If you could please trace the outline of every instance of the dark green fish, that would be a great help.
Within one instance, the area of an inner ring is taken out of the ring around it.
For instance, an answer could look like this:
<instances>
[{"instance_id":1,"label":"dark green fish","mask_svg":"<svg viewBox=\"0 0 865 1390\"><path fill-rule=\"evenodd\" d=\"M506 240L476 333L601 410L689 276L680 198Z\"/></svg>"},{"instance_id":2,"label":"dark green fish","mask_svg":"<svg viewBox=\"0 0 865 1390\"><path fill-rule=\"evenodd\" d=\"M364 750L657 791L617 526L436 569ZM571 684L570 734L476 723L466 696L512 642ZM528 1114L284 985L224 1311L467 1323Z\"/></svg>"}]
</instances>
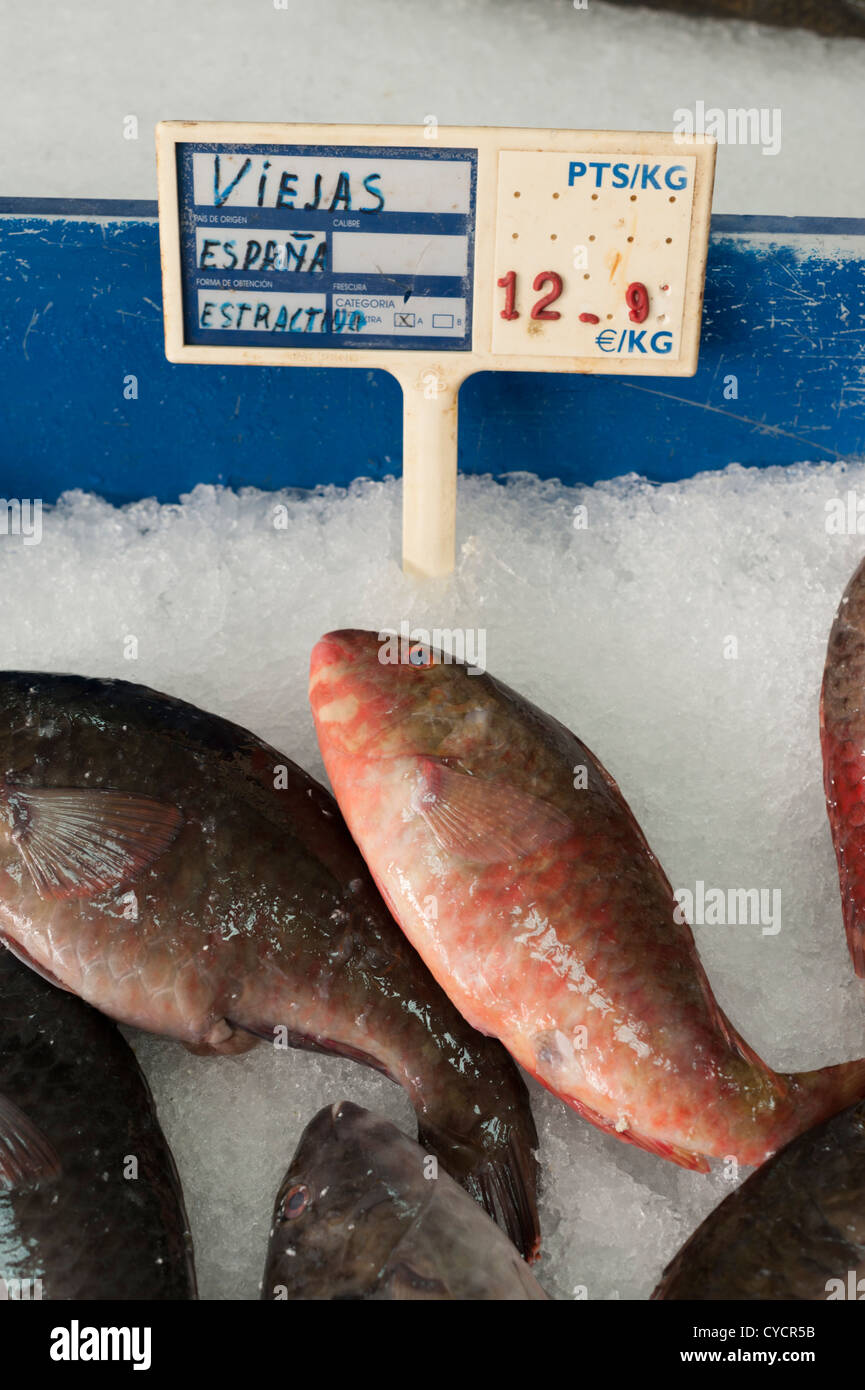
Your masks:
<instances>
[{"instance_id":1,"label":"dark green fish","mask_svg":"<svg viewBox=\"0 0 865 1390\"><path fill-rule=\"evenodd\" d=\"M692 18L702 17L751 21L768 25L809 29L823 35L839 37L865 37L865 5L862 0L614 0L617 4L669 10L686 14Z\"/></svg>"},{"instance_id":2,"label":"dark green fish","mask_svg":"<svg viewBox=\"0 0 865 1390\"><path fill-rule=\"evenodd\" d=\"M130 1025L182 1040L195 1051L237 1053L259 1041L333 1052L373 1066L405 1087L417 1112L421 1140L503 1226L525 1254L537 1248L535 1132L524 1082L500 1044L474 1031L458 1013L388 914L329 794L299 768L247 731L182 702L127 682L45 674L1 673L0 678L0 934L26 962L105 1012Z\"/></svg>"},{"instance_id":3,"label":"dark green fish","mask_svg":"<svg viewBox=\"0 0 865 1390\"><path fill-rule=\"evenodd\" d=\"M861 1102L796 1138L761 1167L704 1221L666 1270L652 1298L663 1300L826 1300L865 1297L865 1102Z\"/></svg>"},{"instance_id":4,"label":"dark green fish","mask_svg":"<svg viewBox=\"0 0 865 1390\"><path fill-rule=\"evenodd\" d=\"M51 986L0 947L0 1298L72 1300L167 1300L196 1298L191 1239L177 1171L156 1117L152 1096L133 1054L113 1023L72 995Z\"/></svg>"},{"instance_id":5,"label":"dark green fish","mask_svg":"<svg viewBox=\"0 0 865 1390\"><path fill-rule=\"evenodd\" d=\"M307 1126L277 1196L262 1288L262 1300L543 1300L547 1297L523 1260L493 1223L443 1171L438 1171L436 1160L389 1122L347 1101L323 1108Z\"/></svg>"}]
</instances>

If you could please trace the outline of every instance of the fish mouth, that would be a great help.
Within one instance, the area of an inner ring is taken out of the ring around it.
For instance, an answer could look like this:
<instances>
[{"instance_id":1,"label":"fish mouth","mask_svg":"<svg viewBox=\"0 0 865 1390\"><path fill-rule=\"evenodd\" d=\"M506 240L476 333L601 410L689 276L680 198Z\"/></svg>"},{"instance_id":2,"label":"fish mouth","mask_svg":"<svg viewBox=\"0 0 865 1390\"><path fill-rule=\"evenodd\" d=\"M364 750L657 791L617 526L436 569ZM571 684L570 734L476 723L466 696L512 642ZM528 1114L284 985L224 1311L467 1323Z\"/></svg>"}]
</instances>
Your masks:
<instances>
[{"instance_id":1,"label":"fish mouth","mask_svg":"<svg viewBox=\"0 0 865 1390\"><path fill-rule=\"evenodd\" d=\"M348 1100L342 1100L333 1104L330 1108L330 1116L335 1129L340 1121L352 1121L362 1117L364 1113L362 1109L354 1103Z\"/></svg>"},{"instance_id":2,"label":"fish mouth","mask_svg":"<svg viewBox=\"0 0 865 1390\"><path fill-rule=\"evenodd\" d=\"M338 729L341 740L361 722L360 685L355 675L365 647L368 655L370 640L375 638L373 633L347 629L326 633L313 647L310 658L308 696L316 723L326 726L332 736Z\"/></svg>"},{"instance_id":3,"label":"fish mouth","mask_svg":"<svg viewBox=\"0 0 865 1390\"><path fill-rule=\"evenodd\" d=\"M334 750L371 759L446 755L448 739L456 730L461 736L470 725L485 736L490 714L465 697L454 703L448 694L446 682L436 680L429 686L424 684L429 666L448 666L436 649L429 648L433 658L420 664L401 661L394 666L389 655L385 657L385 634L370 630L342 629L326 633L313 647L310 664L309 698L318 732Z\"/></svg>"},{"instance_id":4,"label":"fish mouth","mask_svg":"<svg viewBox=\"0 0 865 1390\"><path fill-rule=\"evenodd\" d=\"M377 1148L383 1140L388 1141L392 1127L381 1117L349 1100L345 1099L323 1107L308 1123L302 1134L285 1180L287 1187L293 1182L308 1181L311 1173L319 1171L322 1163L343 1162L360 1148L365 1154Z\"/></svg>"},{"instance_id":5,"label":"fish mouth","mask_svg":"<svg viewBox=\"0 0 865 1390\"><path fill-rule=\"evenodd\" d=\"M331 671L336 666L345 666L353 664L368 650L371 642L377 640L374 632L359 629L342 629L328 632L317 641L312 650L310 664L310 683L311 689L326 672Z\"/></svg>"},{"instance_id":6,"label":"fish mouth","mask_svg":"<svg viewBox=\"0 0 865 1390\"><path fill-rule=\"evenodd\" d=\"M302 1135L298 1148L298 1153L309 1141L316 1143L333 1138L342 1138L348 1126L355 1125L364 1118L365 1112L353 1102L343 1099L332 1104L324 1106L308 1123Z\"/></svg>"},{"instance_id":7,"label":"fish mouth","mask_svg":"<svg viewBox=\"0 0 865 1390\"><path fill-rule=\"evenodd\" d=\"M367 1118L367 1112L349 1100L340 1100L321 1109L310 1119L302 1132L293 1157L277 1193L275 1211L279 1210L287 1194L294 1185L304 1183L314 1188L323 1171L343 1161L345 1150Z\"/></svg>"},{"instance_id":8,"label":"fish mouth","mask_svg":"<svg viewBox=\"0 0 865 1390\"><path fill-rule=\"evenodd\" d=\"M309 699L320 740L324 737L333 748L343 752L377 756L386 751L387 737L402 711L401 692L389 683L382 683L377 673L381 670L377 657L382 645L376 632L357 629L342 629L327 633L315 644L310 657Z\"/></svg>"}]
</instances>

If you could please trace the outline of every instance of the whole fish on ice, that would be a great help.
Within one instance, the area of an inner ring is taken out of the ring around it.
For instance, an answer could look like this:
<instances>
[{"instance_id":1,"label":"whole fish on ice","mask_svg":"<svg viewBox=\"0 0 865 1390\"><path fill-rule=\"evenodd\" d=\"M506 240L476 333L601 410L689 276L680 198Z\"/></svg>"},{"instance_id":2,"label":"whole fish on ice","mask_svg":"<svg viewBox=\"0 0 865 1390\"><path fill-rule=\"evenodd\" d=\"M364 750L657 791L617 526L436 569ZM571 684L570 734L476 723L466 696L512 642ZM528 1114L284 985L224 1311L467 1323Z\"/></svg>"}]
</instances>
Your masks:
<instances>
[{"instance_id":1,"label":"whole fish on ice","mask_svg":"<svg viewBox=\"0 0 865 1390\"><path fill-rule=\"evenodd\" d=\"M307 1126L277 1195L262 1289L263 1300L544 1300L547 1296L513 1246L483 1212L446 1173L429 1169L436 1161L389 1122L347 1101L323 1108Z\"/></svg>"},{"instance_id":2,"label":"whole fish on ice","mask_svg":"<svg viewBox=\"0 0 865 1390\"><path fill-rule=\"evenodd\" d=\"M0 1298L56 1300L171 1300L196 1298L191 1239L177 1171L156 1116L151 1094L133 1053L112 1022L74 996L47 983L0 946Z\"/></svg>"},{"instance_id":3,"label":"whole fish on ice","mask_svg":"<svg viewBox=\"0 0 865 1390\"><path fill-rule=\"evenodd\" d=\"M828 641L820 705L820 721L826 802L839 873L843 915L849 949L857 975L865 979L865 561L861 562L841 599Z\"/></svg>"},{"instance_id":4,"label":"whole fish on ice","mask_svg":"<svg viewBox=\"0 0 865 1390\"><path fill-rule=\"evenodd\" d=\"M746 1045L715 1001L672 889L613 779L573 733L486 673L474 674L427 648L414 648L411 661L396 661L375 632L333 632L317 643L311 659L310 696L324 762L347 823L396 918L465 1017L476 1027L501 1039L514 1057L552 1091L603 1130L690 1168L707 1169L706 1156L736 1155L743 1164L757 1163L798 1133L865 1094L865 1060L788 1076L775 1073Z\"/></svg>"},{"instance_id":5,"label":"whole fish on ice","mask_svg":"<svg viewBox=\"0 0 865 1390\"><path fill-rule=\"evenodd\" d=\"M661 1300L824 1300L850 1297L861 1298L865 1273L865 1103L861 1102L800 1136L764 1164L710 1214L669 1265L652 1297Z\"/></svg>"},{"instance_id":6,"label":"whole fish on ice","mask_svg":"<svg viewBox=\"0 0 865 1390\"><path fill-rule=\"evenodd\" d=\"M405 1087L416 1109L421 1140L501 1223L526 1254L537 1246L535 1131L524 1083L501 1045L473 1031L442 992L387 912L329 794L304 772L246 730L182 702L130 683L36 673L0 672L0 934L17 954L41 972L124 1023L182 1040L198 1052L238 1052L259 1040L338 1053L377 1068Z\"/></svg>"}]
</instances>

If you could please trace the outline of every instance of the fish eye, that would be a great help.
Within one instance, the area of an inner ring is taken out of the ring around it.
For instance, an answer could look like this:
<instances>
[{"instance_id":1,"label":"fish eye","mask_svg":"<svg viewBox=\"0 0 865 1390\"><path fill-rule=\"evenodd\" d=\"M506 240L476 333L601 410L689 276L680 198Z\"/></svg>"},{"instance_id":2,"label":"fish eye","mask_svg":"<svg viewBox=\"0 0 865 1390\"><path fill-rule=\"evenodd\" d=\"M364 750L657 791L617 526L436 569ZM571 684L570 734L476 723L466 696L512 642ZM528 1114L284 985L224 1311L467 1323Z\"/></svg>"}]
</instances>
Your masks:
<instances>
[{"instance_id":1,"label":"fish eye","mask_svg":"<svg viewBox=\"0 0 865 1390\"><path fill-rule=\"evenodd\" d=\"M430 649L422 644L420 644L410 649L408 656L409 664L416 668L421 669L431 667L434 663L433 655Z\"/></svg>"},{"instance_id":2,"label":"fish eye","mask_svg":"<svg viewBox=\"0 0 865 1390\"><path fill-rule=\"evenodd\" d=\"M290 1189L283 1201L281 1215L284 1220L293 1220L300 1216L309 1203L310 1197L309 1189L304 1184L298 1184Z\"/></svg>"}]
</instances>

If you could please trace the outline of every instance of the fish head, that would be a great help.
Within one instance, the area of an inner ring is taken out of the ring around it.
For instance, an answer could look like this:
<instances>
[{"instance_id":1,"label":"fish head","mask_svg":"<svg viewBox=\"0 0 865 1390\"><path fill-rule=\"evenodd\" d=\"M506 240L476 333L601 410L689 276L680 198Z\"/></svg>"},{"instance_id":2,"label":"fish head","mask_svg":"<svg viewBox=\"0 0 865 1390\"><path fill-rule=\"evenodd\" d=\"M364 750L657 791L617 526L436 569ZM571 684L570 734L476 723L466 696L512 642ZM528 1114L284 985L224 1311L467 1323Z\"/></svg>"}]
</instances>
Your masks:
<instances>
[{"instance_id":1,"label":"fish head","mask_svg":"<svg viewBox=\"0 0 865 1390\"><path fill-rule=\"evenodd\" d=\"M316 644L311 658L310 699L322 750L369 758L413 755L470 760L473 755L502 748L507 741L507 722L496 682L486 674L423 642L411 642L392 634L358 630L342 630L329 633Z\"/></svg>"},{"instance_id":2,"label":"fish head","mask_svg":"<svg viewBox=\"0 0 865 1390\"><path fill-rule=\"evenodd\" d=\"M374 1287L393 1248L416 1213L423 1179L414 1152L416 1147L390 1123L347 1101L324 1107L307 1126L276 1198L263 1286L264 1299L362 1299Z\"/></svg>"}]
</instances>

